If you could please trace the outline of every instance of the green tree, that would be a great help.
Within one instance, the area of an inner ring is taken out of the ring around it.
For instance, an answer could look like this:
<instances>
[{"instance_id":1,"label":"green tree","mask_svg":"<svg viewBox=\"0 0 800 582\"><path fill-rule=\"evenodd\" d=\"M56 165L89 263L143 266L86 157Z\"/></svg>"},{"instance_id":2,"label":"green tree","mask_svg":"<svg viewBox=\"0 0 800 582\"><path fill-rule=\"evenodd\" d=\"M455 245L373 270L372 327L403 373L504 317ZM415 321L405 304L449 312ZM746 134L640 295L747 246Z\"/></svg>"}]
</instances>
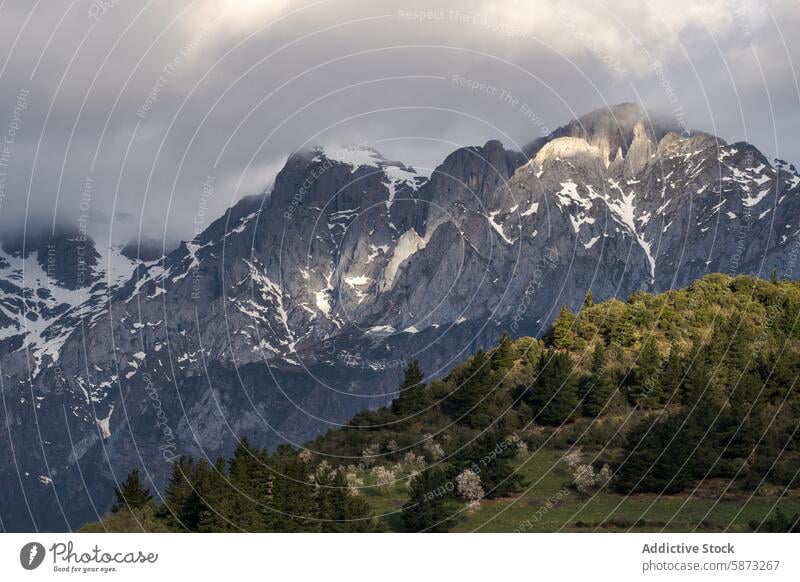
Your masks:
<instances>
[{"instance_id":1,"label":"green tree","mask_svg":"<svg viewBox=\"0 0 800 582\"><path fill-rule=\"evenodd\" d=\"M293 451L280 448L278 452L273 456L276 470L272 485L272 504L273 514L270 523L272 530L278 532L310 532L319 531L320 525L315 497L315 484L309 481L307 465L299 460Z\"/></svg>"},{"instance_id":2,"label":"green tree","mask_svg":"<svg viewBox=\"0 0 800 582\"><path fill-rule=\"evenodd\" d=\"M636 364L626 378L626 390L631 404L645 405L659 403L662 399L662 394L660 381L661 369L661 356L653 340L647 339L637 357Z\"/></svg>"},{"instance_id":3,"label":"green tree","mask_svg":"<svg viewBox=\"0 0 800 582\"><path fill-rule=\"evenodd\" d=\"M433 466L424 470L413 478L410 485L409 501L403 506L402 515L403 522L408 529L415 532L447 532L454 523L452 502L452 483L448 483L447 474L438 466Z\"/></svg>"},{"instance_id":4,"label":"green tree","mask_svg":"<svg viewBox=\"0 0 800 582\"><path fill-rule=\"evenodd\" d=\"M593 306L594 304L592 291L590 290L586 293L583 304L583 308L588 308Z\"/></svg>"},{"instance_id":5,"label":"green tree","mask_svg":"<svg viewBox=\"0 0 800 582\"><path fill-rule=\"evenodd\" d=\"M611 343L623 347L629 347L633 345L636 339L635 328L631 314L626 310L618 315L612 328L611 333Z\"/></svg>"},{"instance_id":6,"label":"green tree","mask_svg":"<svg viewBox=\"0 0 800 582\"><path fill-rule=\"evenodd\" d=\"M159 508L158 515L172 530L180 530L197 531L199 515L191 513L193 494L193 487L192 480L196 474L195 463L191 457L181 456L179 460L173 464L171 474L165 489L163 505Z\"/></svg>"},{"instance_id":7,"label":"green tree","mask_svg":"<svg viewBox=\"0 0 800 582\"><path fill-rule=\"evenodd\" d=\"M398 398L393 401L391 407L392 412L398 416L405 417L413 415L420 411L424 410L432 404L432 400L429 392L423 382L424 376L417 360L412 360L405 371L404 380L400 387Z\"/></svg>"},{"instance_id":8,"label":"green tree","mask_svg":"<svg viewBox=\"0 0 800 582\"><path fill-rule=\"evenodd\" d=\"M536 415L535 420L541 424L550 425L559 425L572 419L578 404L576 386L577 382L572 372L572 363L570 357L567 353L548 350L542 354L537 378L534 384L531 399L531 405Z\"/></svg>"},{"instance_id":9,"label":"green tree","mask_svg":"<svg viewBox=\"0 0 800 582\"><path fill-rule=\"evenodd\" d=\"M140 509L152 499L150 491L142 485L138 469L134 469L128 475L125 481L120 488L115 488L114 492L115 496L115 502L112 507L111 512L117 512L124 508L135 509Z\"/></svg>"},{"instance_id":10,"label":"green tree","mask_svg":"<svg viewBox=\"0 0 800 582\"><path fill-rule=\"evenodd\" d=\"M607 367L607 355L605 346L600 342L595 348L592 355L591 370L589 376L584 380L583 411L584 416L594 417L598 416L603 410L614 393L616 385Z\"/></svg>"},{"instance_id":11,"label":"green tree","mask_svg":"<svg viewBox=\"0 0 800 582\"><path fill-rule=\"evenodd\" d=\"M377 523L371 516L371 511L368 503L363 497L350 495L346 481L341 471L337 471L333 476L321 476L318 480L319 487L316 499L318 517L320 521L322 532L338 533L351 532L372 532L377 530Z\"/></svg>"},{"instance_id":12,"label":"green tree","mask_svg":"<svg viewBox=\"0 0 800 582\"><path fill-rule=\"evenodd\" d=\"M692 485L695 481L690 472L691 454L694 444L682 434L685 429L684 418L676 414L654 421L650 418L644 419L629 432L626 439L624 461L618 469L612 485L617 491L627 494L651 492L669 494L677 493Z\"/></svg>"},{"instance_id":13,"label":"green tree","mask_svg":"<svg viewBox=\"0 0 800 582\"><path fill-rule=\"evenodd\" d=\"M725 450L724 455L729 458L748 458L753 452L755 445L764 433L764 423L761 417L759 407L755 404L762 387L762 382L758 375L751 373L744 373L730 396L728 409L723 430Z\"/></svg>"},{"instance_id":14,"label":"green tree","mask_svg":"<svg viewBox=\"0 0 800 582\"><path fill-rule=\"evenodd\" d=\"M237 525L231 502L232 494L232 489L226 474L226 460L220 456L213 465L203 462L197 476L196 489L197 494L192 503L197 505L190 510L199 514L197 531L202 532L236 532L242 530Z\"/></svg>"},{"instance_id":15,"label":"green tree","mask_svg":"<svg viewBox=\"0 0 800 582\"><path fill-rule=\"evenodd\" d=\"M265 518L269 517L264 507L268 502L268 491L269 479L266 469L266 459L259 458L259 451L251 447L247 438L243 437L238 443L233 455L228 464L228 474L232 488L230 502L237 526L241 529L248 532L264 531L266 527Z\"/></svg>"},{"instance_id":16,"label":"green tree","mask_svg":"<svg viewBox=\"0 0 800 582\"><path fill-rule=\"evenodd\" d=\"M553 346L557 349L569 349L574 341L573 333L571 329L573 322L573 316L564 304L562 306L559 313L552 326L552 330Z\"/></svg>"},{"instance_id":17,"label":"green tree","mask_svg":"<svg viewBox=\"0 0 800 582\"><path fill-rule=\"evenodd\" d=\"M488 498L502 498L518 492L522 489L524 481L521 475L515 471L516 439L511 435L504 435L498 432L486 432L475 440L470 446L464 448L459 457L461 470L477 466L482 486Z\"/></svg>"},{"instance_id":18,"label":"green tree","mask_svg":"<svg viewBox=\"0 0 800 582\"><path fill-rule=\"evenodd\" d=\"M472 359L467 369L462 383L453 394L454 403L461 422L469 426L476 427L487 425L491 420L487 414L492 387L491 366L489 359L483 351L478 351Z\"/></svg>"},{"instance_id":19,"label":"green tree","mask_svg":"<svg viewBox=\"0 0 800 582\"><path fill-rule=\"evenodd\" d=\"M677 348L673 347L670 351L662 374L660 380L662 396L663 401L668 401L673 404L679 402L681 397L679 392L681 388L685 371L683 359Z\"/></svg>"},{"instance_id":20,"label":"green tree","mask_svg":"<svg viewBox=\"0 0 800 582\"><path fill-rule=\"evenodd\" d=\"M513 365L515 360L515 356L513 347L513 343L509 335L504 332L501 337L499 344L492 354L491 361L491 366L492 370L509 370Z\"/></svg>"}]
</instances>

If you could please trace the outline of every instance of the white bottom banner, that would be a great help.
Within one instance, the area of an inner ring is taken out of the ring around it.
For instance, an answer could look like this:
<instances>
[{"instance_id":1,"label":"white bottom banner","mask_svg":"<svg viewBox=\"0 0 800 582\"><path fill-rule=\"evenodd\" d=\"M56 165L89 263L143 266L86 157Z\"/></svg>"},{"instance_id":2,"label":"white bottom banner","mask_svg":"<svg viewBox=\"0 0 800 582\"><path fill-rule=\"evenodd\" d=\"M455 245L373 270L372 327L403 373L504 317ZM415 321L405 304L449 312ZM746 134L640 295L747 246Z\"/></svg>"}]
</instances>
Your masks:
<instances>
[{"instance_id":1,"label":"white bottom banner","mask_svg":"<svg viewBox=\"0 0 800 582\"><path fill-rule=\"evenodd\" d=\"M787 534L330 534L5 534L0 535L0 572L3 580L138 580L148 577L163 581L168 576L198 575L202 579L244 579L255 574L262 580L323 580L333 582L431 580L438 576L461 582L496 580L533 580L566 575L566 580L589 579L637 580L654 579L707 580L759 579L766 580L800 580L798 536Z\"/></svg>"}]
</instances>

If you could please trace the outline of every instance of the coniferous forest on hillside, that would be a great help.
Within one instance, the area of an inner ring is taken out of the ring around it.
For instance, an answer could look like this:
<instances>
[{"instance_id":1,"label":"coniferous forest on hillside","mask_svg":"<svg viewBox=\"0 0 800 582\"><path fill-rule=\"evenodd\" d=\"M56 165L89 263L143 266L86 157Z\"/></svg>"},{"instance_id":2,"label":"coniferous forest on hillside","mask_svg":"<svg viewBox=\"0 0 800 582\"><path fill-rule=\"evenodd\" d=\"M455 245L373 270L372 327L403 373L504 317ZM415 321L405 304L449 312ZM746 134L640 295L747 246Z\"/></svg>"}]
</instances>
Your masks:
<instances>
[{"instance_id":1,"label":"coniferous forest on hillside","mask_svg":"<svg viewBox=\"0 0 800 582\"><path fill-rule=\"evenodd\" d=\"M491 350L477 352L442 378L432 379L412 360L398 378L398 395L390 406L357 414L346 427L330 431L297 449L286 445L270 451L250 446L245 433L230 459L182 458L175 464L163 499L153 498L147 476L134 470L118 488L112 512L82 531L301 532L470 531L798 531L800 518L800 402L796 380L800 371L800 282L708 275L685 289L660 294L636 293L625 302L613 300L595 304L590 293L576 314L563 307L544 338L506 336Z\"/></svg>"}]
</instances>

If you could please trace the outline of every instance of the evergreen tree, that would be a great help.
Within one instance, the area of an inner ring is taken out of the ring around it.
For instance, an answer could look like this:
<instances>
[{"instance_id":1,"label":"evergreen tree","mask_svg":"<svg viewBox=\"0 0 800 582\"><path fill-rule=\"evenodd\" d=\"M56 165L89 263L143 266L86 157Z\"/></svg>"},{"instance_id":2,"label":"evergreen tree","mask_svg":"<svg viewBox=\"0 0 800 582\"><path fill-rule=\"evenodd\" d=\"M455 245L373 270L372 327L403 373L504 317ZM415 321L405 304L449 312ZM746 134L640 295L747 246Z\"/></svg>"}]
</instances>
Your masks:
<instances>
[{"instance_id":1,"label":"evergreen tree","mask_svg":"<svg viewBox=\"0 0 800 582\"><path fill-rule=\"evenodd\" d=\"M636 337L634 324L631 316L625 311L617 316L615 323L612 328L611 333L611 343L623 347L629 347L634 344Z\"/></svg>"},{"instance_id":2,"label":"evergreen tree","mask_svg":"<svg viewBox=\"0 0 800 582\"><path fill-rule=\"evenodd\" d=\"M232 495L232 490L226 476L226 460L220 456L210 467L206 462L199 472L196 487L197 496L195 500L198 507L191 511L199 513L198 526L198 532L236 532L242 530L237 525L231 501Z\"/></svg>"},{"instance_id":3,"label":"evergreen tree","mask_svg":"<svg viewBox=\"0 0 800 582\"><path fill-rule=\"evenodd\" d=\"M674 404L680 402L681 398L680 391L683 382L684 372L684 361L677 349L673 347L670 352L662 374L660 380L662 396L662 401Z\"/></svg>"},{"instance_id":4,"label":"evergreen tree","mask_svg":"<svg viewBox=\"0 0 800 582\"><path fill-rule=\"evenodd\" d=\"M679 415L671 415L655 422L648 418L644 419L630 431L626 439L624 462L618 469L613 485L616 490L628 494L650 492L654 493L675 494L694 484L695 480L691 473L691 454L694 444L681 433L685 428L683 417Z\"/></svg>"},{"instance_id":5,"label":"evergreen tree","mask_svg":"<svg viewBox=\"0 0 800 582\"><path fill-rule=\"evenodd\" d=\"M661 356L653 340L645 341L639 354L635 365L626 379L626 390L631 404L645 405L659 403L662 399L660 379L661 369Z\"/></svg>"},{"instance_id":6,"label":"evergreen tree","mask_svg":"<svg viewBox=\"0 0 800 582\"><path fill-rule=\"evenodd\" d=\"M478 465L481 485L485 492L487 498L503 498L520 491L524 482L523 478L519 473L515 472L516 440L509 435L504 435L498 432L486 432L475 440L469 447L465 447L459 455L463 470Z\"/></svg>"},{"instance_id":7,"label":"evergreen tree","mask_svg":"<svg viewBox=\"0 0 800 582\"><path fill-rule=\"evenodd\" d=\"M401 384L398 398L393 401L391 406L392 412L396 415L404 418L415 414L420 411L424 410L432 404L432 400L429 392L423 382L424 376L417 360L412 360L406 369L403 383Z\"/></svg>"},{"instance_id":8,"label":"evergreen tree","mask_svg":"<svg viewBox=\"0 0 800 582\"><path fill-rule=\"evenodd\" d=\"M508 334L504 332L502 335L499 345L492 354L491 361L491 366L492 370L508 370L513 366L515 358L512 340Z\"/></svg>"},{"instance_id":9,"label":"evergreen tree","mask_svg":"<svg viewBox=\"0 0 800 582\"><path fill-rule=\"evenodd\" d=\"M545 351L542 355L537 379L534 385L531 400L532 407L536 415L535 420L541 424L552 425L559 425L572 419L577 405L576 380L572 372L572 364L569 354L562 352Z\"/></svg>"},{"instance_id":10,"label":"evergreen tree","mask_svg":"<svg viewBox=\"0 0 800 582\"><path fill-rule=\"evenodd\" d=\"M593 306L594 304L592 291L590 289L586 294L583 304L583 308L588 308Z\"/></svg>"},{"instance_id":11,"label":"evergreen tree","mask_svg":"<svg viewBox=\"0 0 800 582\"><path fill-rule=\"evenodd\" d=\"M170 529L196 531L197 527L197 516L190 513L193 490L192 480L195 475L195 465L193 459L182 455L179 460L173 464L169 480L165 488L164 503L159 509L158 517L164 521Z\"/></svg>"},{"instance_id":12,"label":"evergreen tree","mask_svg":"<svg viewBox=\"0 0 800 582\"><path fill-rule=\"evenodd\" d=\"M114 492L115 496L115 501L111 511L115 513L124 508L131 509L140 509L149 502L152 498L149 490L142 485L138 469L134 469L128 475L125 481L120 488L115 488Z\"/></svg>"},{"instance_id":13,"label":"evergreen tree","mask_svg":"<svg viewBox=\"0 0 800 582\"><path fill-rule=\"evenodd\" d=\"M762 382L756 374L746 372L739 381L729 399L729 406L724 429L723 428L725 450L723 454L729 458L747 458L752 454L755 445L764 433L764 425L758 406L754 404L762 387Z\"/></svg>"},{"instance_id":14,"label":"evergreen tree","mask_svg":"<svg viewBox=\"0 0 800 582\"><path fill-rule=\"evenodd\" d=\"M559 313L552 326L552 330L553 346L557 349L569 349L573 341L573 334L571 328L573 321L573 316L564 304L562 306Z\"/></svg>"},{"instance_id":15,"label":"evergreen tree","mask_svg":"<svg viewBox=\"0 0 800 582\"><path fill-rule=\"evenodd\" d=\"M315 485L309 482L307 465L298 460L294 454L280 449L275 456L276 474L273 479L272 488L272 504L273 514L270 523L272 531L281 532L310 532L319 531L320 525L315 497Z\"/></svg>"},{"instance_id":16,"label":"evergreen tree","mask_svg":"<svg viewBox=\"0 0 800 582\"><path fill-rule=\"evenodd\" d=\"M698 361L688 372L685 388L686 402L684 417L685 422L682 430L681 438L692 444L693 450L690 461L685 469L695 478L704 478L714 468L720 457L720 435L723 418L721 413L722 405L717 399L711 385L708 370L704 362Z\"/></svg>"},{"instance_id":17,"label":"evergreen tree","mask_svg":"<svg viewBox=\"0 0 800 582\"><path fill-rule=\"evenodd\" d=\"M585 388L583 398L583 415L590 417L596 417L602 412L615 390L616 386L612 377L607 368L607 356L605 346L600 342L593 351L590 374L585 381Z\"/></svg>"},{"instance_id":18,"label":"evergreen tree","mask_svg":"<svg viewBox=\"0 0 800 582\"><path fill-rule=\"evenodd\" d=\"M350 495L346 481L341 471L337 471L333 476L321 476L318 481L319 487L316 498L317 514L320 521L322 532L342 533L347 532L369 532L376 531L378 525L371 516L371 511L368 503L363 497Z\"/></svg>"},{"instance_id":19,"label":"evergreen tree","mask_svg":"<svg viewBox=\"0 0 800 582\"><path fill-rule=\"evenodd\" d=\"M402 515L403 522L408 529L415 532L446 532L451 528L454 522L453 513L450 501L452 497L452 484L448 487L447 474L438 466L431 466L414 477L411 482L409 501L403 506Z\"/></svg>"},{"instance_id":20,"label":"evergreen tree","mask_svg":"<svg viewBox=\"0 0 800 582\"><path fill-rule=\"evenodd\" d=\"M478 351L473 358L467 370L462 384L452 396L457 410L457 414L461 417L460 421L469 426L478 427L487 425L491 420L486 413L489 407L489 400L492 389L491 365L484 351Z\"/></svg>"},{"instance_id":21,"label":"evergreen tree","mask_svg":"<svg viewBox=\"0 0 800 582\"><path fill-rule=\"evenodd\" d=\"M269 480L265 467L265 460L258 459L258 452L251 447L247 438L243 437L239 442L229 463L229 468L228 472L232 488L230 502L236 525L241 529L247 532L253 532L264 531L266 526L265 520L266 514L264 506L268 503L267 490Z\"/></svg>"},{"instance_id":22,"label":"evergreen tree","mask_svg":"<svg viewBox=\"0 0 800 582\"><path fill-rule=\"evenodd\" d=\"M704 358L698 356L689 366L686 371L679 390L682 405L683 404L690 407L695 405L710 389L709 371Z\"/></svg>"}]
</instances>

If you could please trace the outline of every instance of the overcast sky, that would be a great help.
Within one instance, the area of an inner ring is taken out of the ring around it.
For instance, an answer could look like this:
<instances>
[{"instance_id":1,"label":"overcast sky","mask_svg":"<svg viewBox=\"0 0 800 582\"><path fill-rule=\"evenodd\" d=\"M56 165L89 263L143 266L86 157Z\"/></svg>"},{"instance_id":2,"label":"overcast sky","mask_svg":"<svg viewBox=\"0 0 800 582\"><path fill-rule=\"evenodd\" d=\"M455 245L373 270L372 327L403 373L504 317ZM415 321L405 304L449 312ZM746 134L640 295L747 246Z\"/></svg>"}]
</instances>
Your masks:
<instances>
[{"instance_id":1,"label":"overcast sky","mask_svg":"<svg viewBox=\"0 0 800 582\"><path fill-rule=\"evenodd\" d=\"M167 1L99 0L0 0L0 181L0 229L4 232L88 219L92 233L122 241L141 235L169 241L189 238L239 198L265 189L290 152L310 143L368 143L388 156L429 171L452 149L496 138L515 149L582 114L607 104L632 101L730 141L748 140L769 156L800 162L800 94L794 63L800 59L800 13L796 0L460 0L451 2L226 0ZM213 183L214 196L203 195L203 183Z\"/></svg>"}]
</instances>

